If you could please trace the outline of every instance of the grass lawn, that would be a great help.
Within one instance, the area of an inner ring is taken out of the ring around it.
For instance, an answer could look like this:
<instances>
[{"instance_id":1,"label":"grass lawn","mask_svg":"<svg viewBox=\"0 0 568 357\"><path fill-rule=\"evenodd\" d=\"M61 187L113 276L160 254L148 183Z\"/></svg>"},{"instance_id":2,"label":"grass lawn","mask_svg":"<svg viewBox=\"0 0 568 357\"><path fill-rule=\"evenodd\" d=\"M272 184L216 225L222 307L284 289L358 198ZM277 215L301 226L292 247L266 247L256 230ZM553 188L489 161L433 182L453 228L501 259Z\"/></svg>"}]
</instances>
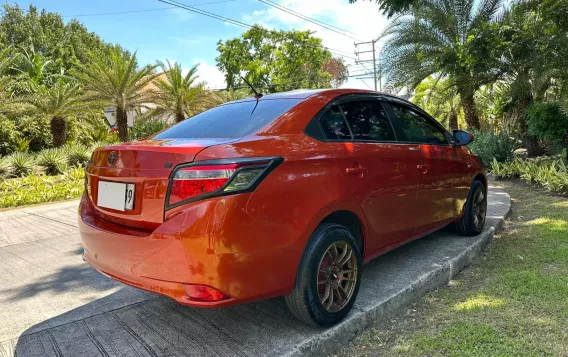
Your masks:
<instances>
[{"instance_id":1,"label":"grass lawn","mask_svg":"<svg viewBox=\"0 0 568 357\"><path fill-rule=\"evenodd\" d=\"M63 174L54 176L36 175L32 175L20 178L8 179L4 180L0 179L0 210L4 208L24 206L34 204L67 200L80 197L84 189L84 168L72 168Z\"/></svg>"},{"instance_id":2,"label":"grass lawn","mask_svg":"<svg viewBox=\"0 0 568 357\"><path fill-rule=\"evenodd\" d=\"M507 356L515 357L528 356L568 356L568 199L550 195L521 183L503 182L504 187L512 199L512 213L504 228L495 238L482 255L445 287L428 294L402 312L366 331L348 346L338 352L337 356Z\"/></svg>"}]
</instances>

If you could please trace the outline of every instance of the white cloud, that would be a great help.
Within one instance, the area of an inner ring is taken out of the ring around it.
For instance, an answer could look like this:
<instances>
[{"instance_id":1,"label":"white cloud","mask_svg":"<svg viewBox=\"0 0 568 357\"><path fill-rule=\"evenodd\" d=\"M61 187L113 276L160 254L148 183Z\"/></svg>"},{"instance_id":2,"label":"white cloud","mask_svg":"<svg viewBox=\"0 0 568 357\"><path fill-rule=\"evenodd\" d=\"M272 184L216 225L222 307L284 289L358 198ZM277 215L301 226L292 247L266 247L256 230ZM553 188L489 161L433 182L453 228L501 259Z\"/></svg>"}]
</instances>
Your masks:
<instances>
[{"instance_id":1,"label":"white cloud","mask_svg":"<svg viewBox=\"0 0 568 357\"><path fill-rule=\"evenodd\" d=\"M197 72L200 81L207 81L207 87L211 89L224 88L226 87L225 78L223 74L214 64L209 64L206 60L193 59L194 64L199 64Z\"/></svg>"},{"instance_id":2,"label":"white cloud","mask_svg":"<svg viewBox=\"0 0 568 357\"><path fill-rule=\"evenodd\" d=\"M389 21L380 13L378 7L374 1L360 1L355 4L349 4L347 0L277 0L278 4L306 16L337 27L350 32L348 37L302 19L293 15L272 7L262 10L256 10L249 14L243 15L243 21L251 24L257 23L269 28L274 27L284 29L310 30L315 32L315 36L322 38L323 45L331 49L335 56L343 55L346 63L350 65L350 70L361 69L361 65L355 65L355 59L348 57L356 57L354 53L354 42L369 41L378 37ZM351 77L342 87L369 89L362 80ZM371 59L372 52L358 56L364 60ZM370 45L358 47L360 51L371 49ZM373 79L364 79L369 86L373 87Z\"/></svg>"}]
</instances>

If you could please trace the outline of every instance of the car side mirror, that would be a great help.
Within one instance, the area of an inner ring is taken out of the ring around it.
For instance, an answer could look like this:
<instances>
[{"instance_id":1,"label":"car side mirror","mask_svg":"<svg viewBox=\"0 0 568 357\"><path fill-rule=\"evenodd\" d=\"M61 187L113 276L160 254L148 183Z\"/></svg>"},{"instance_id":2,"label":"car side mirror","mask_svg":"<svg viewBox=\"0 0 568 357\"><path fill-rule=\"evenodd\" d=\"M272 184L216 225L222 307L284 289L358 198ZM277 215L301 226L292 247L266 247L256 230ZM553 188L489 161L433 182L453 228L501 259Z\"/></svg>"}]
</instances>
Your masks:
<instances>
[{"instance_id":1,"label":"car side mirror","mask_svg":"<svg viewBox=\"0 0 568 357\"><path fill-rule=\"evenodd\" d=\"M474 136L470 133L462 130L453 130L454 144L456 146L464 146L469 144L474 140Z\"/></svg>"}]
</instances>

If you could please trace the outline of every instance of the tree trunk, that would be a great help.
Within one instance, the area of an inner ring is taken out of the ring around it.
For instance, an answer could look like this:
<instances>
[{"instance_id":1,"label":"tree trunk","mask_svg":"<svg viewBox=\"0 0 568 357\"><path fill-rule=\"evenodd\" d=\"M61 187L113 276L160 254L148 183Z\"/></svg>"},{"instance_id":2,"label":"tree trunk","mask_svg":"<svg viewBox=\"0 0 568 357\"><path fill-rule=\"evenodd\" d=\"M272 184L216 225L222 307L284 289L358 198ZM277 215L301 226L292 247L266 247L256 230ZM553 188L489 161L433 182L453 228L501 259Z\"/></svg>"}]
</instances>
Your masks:
<instances>
[{"instance_id":1,"label":"tree trunk","mask_svg":"<svg viewBox=\"0 0 568 357\"><path fill-rule=\"evenodd\" d=\"M464 111L465 120L469 128L476 129L481 129L480 121L477 112L473 94L461 94L460 92L460 97L462 106Z\"/></svg>"},{"instance_id":2,"label":"tree trunk","mask_svg":"<svg viewBox=\"0 0 568 357\"><path fill-rule=\"evenodd\" d=\"M186 119L184 114L182 113L176 113L176 122L178 123L184 121Z\"/></svg>"},{"instance_id":3,"label":"tree trunk","mask_svg":"<svg viewBox=\"0 0 568 357\"><path fill-rule=\"evenodd\" d=\"M458 120L458 115L456 111L454 110L450 113L449 120L449 126L450 130L457 130L459 129Z\"/></svg>"},{"instance_id":4,"label":"tree trunk","mask_svg":"<svg viewBox=\"0 0 568 357\"><path fill-rule=\"evenodd\" d=\"M50 129L52 137L54 147L60 147L64 145L66 141L66 122L63 118L59 117L53 117L50 122Z\"/></svg>"},{"instance_id":5,"label":"tree trunk","mask_svg":"<svg viewBox=\"0 0 568 357\"><path fill-rule=\"evenodd\" d=\"M117 107L116 110L116 123L118 130L118 135L121 142L125 142L128 141L128 130L127 113L125 109Z\"/></svg>"}]
</instances>

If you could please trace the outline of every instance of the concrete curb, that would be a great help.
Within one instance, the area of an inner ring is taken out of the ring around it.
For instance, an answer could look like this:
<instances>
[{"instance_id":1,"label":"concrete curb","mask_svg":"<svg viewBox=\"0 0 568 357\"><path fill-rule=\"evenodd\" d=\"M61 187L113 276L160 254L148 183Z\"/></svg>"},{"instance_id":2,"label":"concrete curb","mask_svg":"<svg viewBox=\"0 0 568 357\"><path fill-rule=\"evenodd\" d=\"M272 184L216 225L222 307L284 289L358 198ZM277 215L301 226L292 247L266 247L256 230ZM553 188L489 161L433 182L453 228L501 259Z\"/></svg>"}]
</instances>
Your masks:
<instances>
[{"instance_id":1,"label":"concrete curb","mask_svg":"<svg viewBox=\"0 0 568 357\"><path fill-rule=\"evenodd\" d=\"M404 307L420 298L427 293L445 285L465 267L473 261L502 227L511 210L510 196L500 189L492 188L493 191L503 192L506 196L507 209L499 216L488 217L484 231L479 235L472 238L471 244L459 254L442 262L433 270L419 277L410 284L387 297L361 309L353 309L347 318L342 323L319 334L312 336L283 355L287 357L310 356L325 356L333 353L350 341L367 328L372 326L378 320L384 319L394 314Z\"/></svg>"}]
</instances>

